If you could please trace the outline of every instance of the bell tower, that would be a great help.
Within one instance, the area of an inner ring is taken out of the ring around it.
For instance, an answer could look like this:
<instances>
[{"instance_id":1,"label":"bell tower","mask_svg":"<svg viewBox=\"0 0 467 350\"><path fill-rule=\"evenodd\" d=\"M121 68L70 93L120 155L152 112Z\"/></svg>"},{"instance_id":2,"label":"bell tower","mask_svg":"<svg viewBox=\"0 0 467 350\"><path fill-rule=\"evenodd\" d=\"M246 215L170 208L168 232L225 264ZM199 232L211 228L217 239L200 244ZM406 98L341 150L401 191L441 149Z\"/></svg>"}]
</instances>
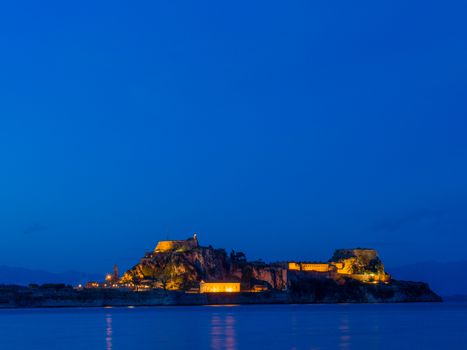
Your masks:
<instances>
[{"instance_id":1,"label":"bell tower","mask_svg":"<svg viewBox=\"0 0 467 350\"><path fill-rule=\"evenodd\" d=\"M114 265L113 280L115 282L117 282L119 279L118 265L116 264Z\"/></svg>"}]
</instances>

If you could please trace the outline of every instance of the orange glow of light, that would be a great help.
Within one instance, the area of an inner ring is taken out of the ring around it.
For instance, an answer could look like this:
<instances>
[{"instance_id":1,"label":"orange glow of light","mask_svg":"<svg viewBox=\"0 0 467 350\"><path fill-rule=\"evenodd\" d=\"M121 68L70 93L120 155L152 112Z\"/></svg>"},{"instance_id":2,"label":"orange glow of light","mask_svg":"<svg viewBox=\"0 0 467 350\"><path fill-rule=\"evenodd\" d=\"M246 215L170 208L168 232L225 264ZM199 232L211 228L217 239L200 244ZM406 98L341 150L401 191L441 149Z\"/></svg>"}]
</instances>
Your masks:
<instances>
[{"instance_id":1,"label":"orange glow of light","mask_svg":"<svg viewBox=\"0 0 467 350\"><path fill-rule=\"evenodd\" d=\"M288 265L288 269L291 270L300 270L301 268L300 269L300 264L295 262L289 262Z\"/></svg>"},{"instance_id":2,"label":"orange glow of light","mask_svg":"<svg viewBox=\"0 0 467 350\"><path fill-rule=\"evenodd\" d=\"M240 292L240 283L238 282L206 282L202 281L200 284L200 293L233 293Z\"/></svg>"}]
</instances>

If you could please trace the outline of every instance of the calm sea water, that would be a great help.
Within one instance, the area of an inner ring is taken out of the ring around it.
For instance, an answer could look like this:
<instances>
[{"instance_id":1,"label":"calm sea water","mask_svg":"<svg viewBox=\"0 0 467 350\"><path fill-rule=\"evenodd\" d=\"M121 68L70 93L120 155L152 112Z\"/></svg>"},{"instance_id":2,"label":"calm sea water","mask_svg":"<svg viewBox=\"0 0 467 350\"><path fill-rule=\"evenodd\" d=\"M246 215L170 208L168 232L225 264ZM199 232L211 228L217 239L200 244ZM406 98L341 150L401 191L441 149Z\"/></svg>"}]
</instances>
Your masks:
<instances>
[{"instance_id":1,"label":"calm sea water","mask_svg":"<svg viewBox=\"0 0 467 350\"><path fill-rule=\"evenodd\" d=\"M104 350L119 349L281 349L425 349L467 349L467 303L437 303L432 304L320 305L279 305L130 308L64 309L44 309L0 310L0 349L100 349Z\"/></svg>"}]
</instances>

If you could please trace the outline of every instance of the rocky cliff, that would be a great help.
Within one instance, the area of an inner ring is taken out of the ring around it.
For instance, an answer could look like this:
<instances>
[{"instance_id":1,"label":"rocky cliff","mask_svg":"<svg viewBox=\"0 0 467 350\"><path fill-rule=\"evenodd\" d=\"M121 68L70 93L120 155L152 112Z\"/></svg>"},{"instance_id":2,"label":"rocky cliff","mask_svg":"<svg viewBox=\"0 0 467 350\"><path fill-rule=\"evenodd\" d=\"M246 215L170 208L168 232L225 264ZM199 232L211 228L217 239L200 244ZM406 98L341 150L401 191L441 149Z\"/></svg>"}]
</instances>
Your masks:
<instances>
[{"instance_id":1,"label":"rocky cliff","mask_svg":"<svg viewBox=\"0 0 467 350\"><path fill-rule=\"evenodd\" d=\"M149 253L135 266L124 274L120 282L137 284L144 283L153 287L171 290L186 290L199 287L200 280L211 281L240 281L243 290L249 289L256 284L264 284L267 288L281 290L287 287L286 270L279 266L274 266L258 262L248 262L242 252L232 252L228 255L225 250L199 246L191 249L182 251L174 250Z\"/></svg>"},{"instance_id":2,"label":"rocky cliff","mask_svg":"<svg viewBox=\"0 0 467 350\"><path fill-rule=\"evenodd\" d=\"M267 264L263 262L248 262L244 254L240 252L227 254L225 250L196 245L189 249L171 249L149 253L136 265L124 274L120 282L122 284L143 285L150 289L156 289L184 291L199 287L200 281L240 281L242 291L253 291L258 285L260 290L280 292L286 291L289 302L352 302L417 301L440 300L425 283L400 282L391 280L390 276L384 271L384 265L374 249L337 249L329 262L330 270L325 272L289 270L287 263Z\"/></svg>"},{"instance_id":3,"label":"rocky cliff","mask_svg":"<svg viewBox=\"0 0 467 350\"><path fill-rule=\"evenodd\" d=\"M346 269L348 274L362 274L369 273L380 274L384 274L384 266L381 260L378 256L376 250L372 249L364 248L358 248L354 249L339 249L335 251L330 261L332 262L343 263Z\"/></svg>"},{"instance_id":4,"label":"rocky cliff","mask_svg":"<svg viewBox=\"0 0 467 350\"><path fill-rule=\"evenodd\" d=\"M363 283L355 279L343 277L336 279L329 279L317 278L301 273L294 273L289 276L289 299L296 303L377 303L400 302L439 302L443 300L436 294L432 291L426 283L417 282L399 281L394 280L389 283L380 283L376 284L368 283Z\"/></svg>"},{"instance_id":5,"label":"rocky cliff","mask_svg":"<svg viewBox=\"0 0 467 350\"><path fill-rule=\"evenodd\" d=\"M221 249L214 249L210 247L196 247L187 251L179 251L173 250L169 251L149 253L135 266L124 274L121 280L124 283L131 282L137 284L143 281L151 282L157 287L172 290L186 290L197 286L201 280L211 279L222 280L228 279L232 268L232 263L227 257L225 250Z\"/></svg>"}]
</instances>

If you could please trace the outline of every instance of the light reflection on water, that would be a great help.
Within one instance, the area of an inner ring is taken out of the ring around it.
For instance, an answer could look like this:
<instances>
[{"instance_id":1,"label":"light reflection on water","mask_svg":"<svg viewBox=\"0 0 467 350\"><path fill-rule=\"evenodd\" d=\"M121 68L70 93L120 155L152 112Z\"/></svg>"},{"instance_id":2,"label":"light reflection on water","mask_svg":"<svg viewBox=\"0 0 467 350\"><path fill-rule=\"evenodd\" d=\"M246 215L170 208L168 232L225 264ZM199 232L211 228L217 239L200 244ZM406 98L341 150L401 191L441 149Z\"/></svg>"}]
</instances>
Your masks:
<instances>
[{"instance_id":1,"label":"light reflection on water","mask_svg":"<svg viewBox=\"0 0 467 350\"><path fill-rule=\"evenodd\" d=\"M144 349L182 349L241 350L245 349L292 350L353 350L368 349L373 350L458 349L460 344L467 344L467 304L444 304L367 305L275 305L224 307L184 307L65 309L0 310L0 349L17 350L27 349L44 350L76 350L87 349L110 350L139 348Z\"/></svg>"},{"instance_id":2,"label":"light reflection on water","mask_svg":"<svg viewBox=\"0 0 467 350\"><path fill-rule=\"evenodd\" d=\"M210 320L210 324L211 350L237 350L236 331L235 327L236 323L235 314L229 313L213 313ZM349 316L344 312L339 319L338 333L335 338L339 349L342 350L350 350L351 336ZM295 314L293 314L291 318L290 339L290 350L296 350L300 349L297 345L301 340L296 338L302 336L300 329L300 325ZM312 350L320 348L311 346L310 349Z\"/></svg>"},{"instance_id":3,"label":"light reflection on water","mask_svg":"<svg viewBox=\"0 0 467 350\"><path fill-rule=\"evenodd\" d=\"M214 313L211 318L211 326L210 330L211 340L211 348L214 350L219 350L223 349L228 350L236 350L235 327L235 317L231 314L222 314Z\"/></svg>"},{"instance_id":4,"label":"light reflection on water","mask_svg":"<svg viewBox=\"0 0 467 350\"><path fill-rule=\"evenodd\" d=\"M111 314L107 314L106 317L106 339L105 337L106 343L106 350L112 350L112 316Z\"/></svg>"},{"instance_id":5,"label":"light reflection on water","mask_svg":"<svg viewBox=\"0 0 467 350\"><path fill-rule=\"evenodd\" d=\"M350 335L350 328L348 316L347 314L343 314L340 319L339 332L340 330L339 343L339 348L343 350L348 350L350 347L351 336Z\"/></svg>"}]
</instances>

